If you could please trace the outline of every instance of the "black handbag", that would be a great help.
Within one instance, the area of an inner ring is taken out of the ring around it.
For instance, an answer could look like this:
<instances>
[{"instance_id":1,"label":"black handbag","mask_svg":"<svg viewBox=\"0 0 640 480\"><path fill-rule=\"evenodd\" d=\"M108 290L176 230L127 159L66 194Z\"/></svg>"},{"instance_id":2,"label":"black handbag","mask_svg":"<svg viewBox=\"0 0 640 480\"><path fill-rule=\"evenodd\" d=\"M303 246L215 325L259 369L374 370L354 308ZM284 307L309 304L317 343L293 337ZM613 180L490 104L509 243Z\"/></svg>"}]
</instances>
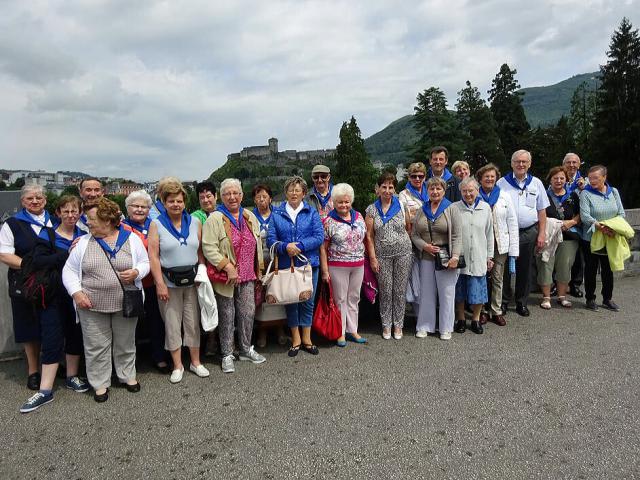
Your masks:
<instances>
[{"instance_id":1,"label":"black handbag","mask_svg":"<svg viewBox=\"0 0 640 480\"><path fill-rule=\"evenodd\" d=\"M194 285L197 272L197 268L198 264L193 265L170 267L162 267L162 271L173 284L178 287L182 287Z\"/></svg>"},{"instance_id":2,"label":"black handbag","mask_svg":"<svg viewBox=\"0 0 640 480\"><path fill-rule=\"evenodd\" d=\"M439 271L448 269L448 263L450 259L450 254L448 246L444 245L439 246L439 251L434 255L435 259L435 270ZM458 260L458 264L456 268L461 269L466 267L466 263L463 254L461 254ZM432 233L431 222L427 216L427 218L429 233L432 241ZM431 243L433 244L433 240Z\"/></svg>"},{"instance_id":3,"label":"black handbag","mask_svg":"<svg viewBox=\"0 0 640 480\"><path fill-rule=\"evenodd\" d=\"M126 318L136 318L144 315L144 306L143 291L137 288L133 289L125 289L125 288L107 253L103 250L110 266L114 272L123 292L122 316Z\"/></svg>"}]
</instances>

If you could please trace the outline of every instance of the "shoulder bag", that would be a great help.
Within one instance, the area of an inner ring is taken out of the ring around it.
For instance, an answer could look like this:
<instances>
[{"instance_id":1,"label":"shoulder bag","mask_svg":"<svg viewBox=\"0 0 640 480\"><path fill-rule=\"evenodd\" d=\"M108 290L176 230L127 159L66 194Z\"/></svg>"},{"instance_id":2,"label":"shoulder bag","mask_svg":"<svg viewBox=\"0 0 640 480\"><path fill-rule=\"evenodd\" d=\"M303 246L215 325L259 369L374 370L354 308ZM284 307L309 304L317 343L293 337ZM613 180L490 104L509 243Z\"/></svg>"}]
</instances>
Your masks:
<instances>
[{"instance_id":1,"label":"shoulder bag","mask_svg":"<svg viewBox=\"0 0 640 480\"><path fill-rule=\"evenodd\" d=\"M128 318L136 318L144 315L144 303L142 290L137 288L133 289L125 289L124 285L120 279L118 273L113 266L107 252L101 249L105 255L109 264L114 272L123 292L123 303L122 307L123 317Z\"/></svg>"},{"instance_id":2,"label":"shoulder bag","mask_svg":"<svg viewBox=\"0 0 640 480\"><path fill-rule=\"evenodd\" d=\"M434 255L435 259L435 270L441 271L442 270L446 270L448 267L448 263L451 258L448 245L436 245L439 247L439 251ZM466 263L463 254L461 254L458 260L458 264L456 268L461 269L466 267ZM432 231L431 222L429 218L425 216L427 220L429 231L430 237L433 243Z\"/></svg>"}]
</instances>

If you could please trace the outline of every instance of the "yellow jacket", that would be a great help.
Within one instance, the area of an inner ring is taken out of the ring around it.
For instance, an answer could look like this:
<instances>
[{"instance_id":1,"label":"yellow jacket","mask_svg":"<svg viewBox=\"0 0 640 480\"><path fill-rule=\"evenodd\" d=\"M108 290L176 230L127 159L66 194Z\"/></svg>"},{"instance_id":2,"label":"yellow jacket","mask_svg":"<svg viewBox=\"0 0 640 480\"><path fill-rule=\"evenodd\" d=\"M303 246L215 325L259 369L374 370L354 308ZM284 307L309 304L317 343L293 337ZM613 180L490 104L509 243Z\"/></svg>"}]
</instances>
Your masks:
<instances>
[{"instance_id":1,"label":"yellow jacket","mask_svg":"<svg viewBox=\"0 0 640 480\"><path fill-rule=\"evenodd\" d=\"M612 271L620 271L624 270L624 261L631 256L630 248L627 239L633 238L635 233L633 229L622 216L617 216L608 220L598 222L612 229L615 233L614 237L609 237L599 230L595 231L592 236L590 246L593 253L606 247L607 254Z\"/></svg>"}]
</instances>

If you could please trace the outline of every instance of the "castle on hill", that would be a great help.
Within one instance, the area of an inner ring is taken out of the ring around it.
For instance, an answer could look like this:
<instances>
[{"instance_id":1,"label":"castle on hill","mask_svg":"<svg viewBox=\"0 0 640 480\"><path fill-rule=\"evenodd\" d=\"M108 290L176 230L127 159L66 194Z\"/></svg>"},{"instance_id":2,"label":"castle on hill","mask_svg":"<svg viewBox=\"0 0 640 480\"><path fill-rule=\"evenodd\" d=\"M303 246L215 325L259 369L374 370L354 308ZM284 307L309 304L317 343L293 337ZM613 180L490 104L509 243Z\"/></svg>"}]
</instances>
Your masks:
<instances>
[{"instance_id":1,"label":"castle on hill","mask_svg":"<svg viewBox=\"0 0 640 480\"><path fill-rule=\"evenodd\" d=\"M228 161L236 159L249 159L263 161L273 165L282 167L289 163L308 164L324 163L324 161L332 157L336 151L335 149L327 149L300 151L292 150L278 151L278 138L270 138L267 145L244 147L240 152L230 154L226 157Z\"/></svg>"}]
</instances>

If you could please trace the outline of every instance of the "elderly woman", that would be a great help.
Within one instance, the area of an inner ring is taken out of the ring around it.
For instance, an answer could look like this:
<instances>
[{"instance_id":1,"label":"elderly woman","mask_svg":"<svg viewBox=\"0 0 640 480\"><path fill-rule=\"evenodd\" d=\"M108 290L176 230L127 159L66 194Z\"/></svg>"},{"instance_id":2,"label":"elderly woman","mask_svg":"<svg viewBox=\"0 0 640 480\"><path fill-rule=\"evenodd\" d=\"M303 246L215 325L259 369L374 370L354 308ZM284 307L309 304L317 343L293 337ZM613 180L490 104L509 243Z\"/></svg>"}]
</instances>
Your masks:
<instances>
[{"instance_id":1,"label":"elderly woman","mask_svg":"<svg viewBox=\"0 0 640 480\"><path fill-rule=\"evenodd\" d=\"M578 249L579 235L577 227L580 223L580 201L578 192L569 190L568 183L568 175L564 167L558 166L551 169L547 177L549 184L547 193L550 203L546 210L547 218L554 218L562 221L562 242L558 244L554 254L545 263L542 259L542 255L537 257L537 279L543 294L543 299L539 307L545 309L551 309L551 287L554 271L557 288L558 304L566 308L571 308L572 304L566 297L571 277L571 271Z\"/></svg>"},{"instance_id":2,"label":"elderly woman","mask_svg":"<svg viewBox=\"0 0 640 480\"><path fill-rule=\"evenodd\" d=\"M601 165L597 165L590 168L588 174L588 184L580 195L580 218L583 225L581 239L585 256L585 288L586 308L594 311L598 309L595 299L596 279L598 266L600 266L602 285L601 293L603 298L602 306L613 311L619 311L619 306L612 300L614 281L608 255L601 252L592 252L590 243L593 233L597 230L608 236L613 236L612 230L602 223L617 217L624 217L625 213L618 190L607 183L607 168Z\"/></svg>"},{"instance_id":3,"label":"elderly woman","mask_svg":"<svg viewBox=\"0 0 640 480\"><path fill-rule=\"evenodd\" d=\"M195 190L198 197L200 208L192 213L192 216L198 219L203 226L207 219L215 210L217 198L216 193L216 189L213 183L209 181L197 183Z\"/></svg>"},{"instance_id":4,"label":"elderly woman","mask_svg":"<svg viewBox=\"0 0 640 480\"><path fill-rule=\"evenodd\" d=\"M159 310L156 289L152 275L148 274L143 280L144 296L145 323L151 339L152 359L157 369L162 373L169 374L170 370L167 361L167 353L164 347L165 338L165 327ZM148 238L151 222L149 215L152 204L152 200L149 194L142 189L131 193L125 200L125 204L127 212L127 218L122 222L127 226L143 241L144 246L148 249Z\"/></svg>"},{"instance_id":5,"label":"elderly woman","mask_svg":"<svg viewBox=\"0 0 640 480\"><path fill-rule=\"evenodd\" d=\"M429 200L417 212L410 238L418 250L421 261L420 270L420 305L416 329L416 338L424 338L430 333L435 333L436 317L436 297L439 302L439 331L441 340L450 340L454 325L454 305L456 284L458 276L457 266L462 251L461 222L458 208L449 208L452 204L445 198L446 182L438 177L432 177L426 184ZM442 249L446 249L450 257L443 270L436 270L435 257Z\"/></svg>"},{"instance_id":6,"label":"elderly woman","mask_svg":"<svg viewBox=\"0 0 640 480\"><path fill-rule=\"evenodd\" d=\"M366 225L362 215L353 209L354 191L350 184L340 183L333 187L334 208L324 221L325 241L320 250L320 262L323 281L327 282L331 281L334 300L340 310L342 318L342 334L337 341L337 345L341 347L346 346L346 340L358 343L367 343L366 339L358 334L358 306L364 271L364 261L366 230Z\"/></svg>"},{"instance_id":7,"label":"elderly woman","mask_svg":"<svg viewBox=\"0 0 640 480\"><path fill-rule=\"evenodd\" d=\"M178 178L166 179L160 192L160 199L163 206L160 210L160 214L150 225L148 239L148 248L152 274L155 282L160 314L165 324L165 349L170 352L173 364L173 369L169 379L171 383L178 383L183 379L184 367L182 363L181 346L188 346L191 363L189 369L200 378L209 377L209 372L200 361L200 310L195 282L195 277L198 266L204 264L201 248L201 235L202 227L199 221L192 221L192 217L186 212L185 205L187 194Z\"/></svg>"},{"instance_id":8,"label":"elderly woman","mask_svg":"<svg viewBox=\"0 0 640 480\"><path fill-rule=\"evenodd\" d=\"M493 268L494 243L493 226L491 207L485 202L481 201L479 194L479 185L473 177L467 177L460 182L460 188L462 199L453 205L458 208L460 214L463 250L466 264L461 270L456 286L456 311L457 319L455 327L456 332L462 333L466 330L465 311L465 302L469 305L472 311L471 330L477 334L483 334L483 328L480 322L480 316L483 305L488 300L486 274Z\"/></svg>"},{"instance_id":9,"label":"elderly woman","mask_svg":"<svg viewBox=\"0 0 640 480\"><path fill-rule=\"evenodd\" d=\"M408 171L408 181L405 187L398 196L400 203L407 214L409 224L412 225L417 212L423 205L429 201L429 197L425 185L425 181L427 169L424 163L420 162L409 164Z\"/></svg>"},{"instance_id":10,"label":"elderly woman","mask_svg":"<svg viewBox=\"0 0 640 480\"><path fill-rule=\"evenodd\" d=\"M461 181L470 176L471 170L469 164L465 161L459 160L454 162L451 169L452 173Z\"/></svg>"},{"instance_id":11,"label":"elderly woman","mask_svg":"<svg viewBox=\"0 0 640 480\"><path fill-rule=\"evenodd\" d=\"M365 218L369 256L371 266L377 277L380 297L380 313L382 324L382 335L384 339L390 339L392 326L394 339L398 340L402 339L405 311L405 294L410 272L414 257L411 240L408 234L410 228L399 200L394 194L397 181L394 174L385 171L378 179L376 192L379 198L373 204L368 206L365 212Z\"/></svg>"},{"instance_id":12,"label":"elderly woman","mask_svg":"<svg viewBox=\"0 0 640 480\"><path fill-rule=\"evenodd\" d=\"M280 268L288 268L293 261L295 266L301 266L302 262L295 256L302 254L308 258L312 266L313 288L317 287L319 261L319 249L324 240L324 230L318 212L307 203L303 201L308 189L307 185L304 179L298 176L293 176L286 181L284 186L286 201L278 207L274 209L268 232L267 243L269 247L275 244ZM291 357L295 357L301 348L313 355L319 354L318 348L311 342L311 329L314 306L314 295L306 301L285 306L287 314L287 322L292 334L292 346L287 354Z\"/></svg>"},{"instance_id":13,"label":"elderly woman","mask_svg":"<svg viewBox=\"0 0 640 480\"><path fill-rule=\"evenodd\" d=\"M122 313L123 297L123 288L142 288L141 280L149 273L149 262L147 253L141 240L120 224L121 213L117 204L105 198L101 198L85 210L91 235L82 236L71 252L63 270L63 282L68 292L73 298L82 329L88 380L95 392L93 397L97 403L108 400L108 390L111 385L112 361L119 380L129 392L139 392L140 386L136 379L136 357L135 332L137 320L133 318L125 318Z\"/></svg>"},{"instance_id":14,"label":"elderly woman","mask_svg":"<svg viewBox=\"0 0 640 480\"><path fill-rule=\"evenodd\" d=\"M217 302L219 318L219 333L222 357L221 368L224 373L231 373L235 371L233 350L234 336L234 325L237 325L240 352L239 360L259 364L266 361L265 357L256 352L251 342L255 309L254 289L256 280L260 279L263 261L259 222L254 214L242 207L243 191L239 180L233 178L223 180L220 187L222 203L205 224L203 236L203 253L207 260L220 272L227 274L224 282L214 280L213 285Z\"/></svg>"},{"instance_id":15,"label":"elderly woman","mask_svg":"<svg viewBox=\"0 0 640 480\"><path fill-rule=\"evenodd\" d=\"M519 253L519 241L518 220L510 196L495 184L500 176L499 170L494 164L490 163L478 169L476 174L480 184L479 195L490 207L492 212L494 244L493 266L487 276L489 298L488 313L482 313L480 317L480 325L485 323L490 319L494 323L500 326L506 326L504 315L505 311L502 306L503 275L506 267L513 273L515 272L515 260Z\"/></svg>"}]
</instances>

